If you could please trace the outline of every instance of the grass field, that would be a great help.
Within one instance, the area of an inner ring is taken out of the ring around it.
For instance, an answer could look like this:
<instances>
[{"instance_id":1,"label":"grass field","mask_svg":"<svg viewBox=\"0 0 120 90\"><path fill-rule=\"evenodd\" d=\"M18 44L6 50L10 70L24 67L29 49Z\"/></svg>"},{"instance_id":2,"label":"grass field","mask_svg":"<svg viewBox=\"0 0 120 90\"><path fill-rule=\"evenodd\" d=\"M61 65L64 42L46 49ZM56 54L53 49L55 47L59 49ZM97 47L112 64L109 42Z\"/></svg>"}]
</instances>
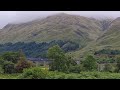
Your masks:
<instances>
[{"instance_id":1,"label":"grass field","mask_svg":"<svg viewBox=\"0 0 120 90\"><path fill-rule=\"evenodd\" d=\"M18 74L0 74L0 79L18 79L16 78L20 75Z\"/></svg>"},{"instance_id":2,"label":"grass field","mask_svg":"<svg viewBox=\"0 0 120 90\"><path fill-rule=\"evenodd\" d=\"M120 79L120 73L116 73L104 72L80 72L80 74L70 73L72 74L61 74L63 73L59 74L58 74L51 78L54 79Z\"/></svg>"},{"instance_id":3,"label":"grass field","mask_svg":"<svg viewBox=\"0 0 120 90\"><path fill-rule=\"evenodd\" d=\"M75 73L65 74L66 73L56 72L53 74L52 75L52 76L46 78L49 79L120 79L120 73L116 73L104 72L80 72L79 74ZM21 79L19 78L18 78L20 74L0 74L0 79Z\"/></svg>"}]
</instances>

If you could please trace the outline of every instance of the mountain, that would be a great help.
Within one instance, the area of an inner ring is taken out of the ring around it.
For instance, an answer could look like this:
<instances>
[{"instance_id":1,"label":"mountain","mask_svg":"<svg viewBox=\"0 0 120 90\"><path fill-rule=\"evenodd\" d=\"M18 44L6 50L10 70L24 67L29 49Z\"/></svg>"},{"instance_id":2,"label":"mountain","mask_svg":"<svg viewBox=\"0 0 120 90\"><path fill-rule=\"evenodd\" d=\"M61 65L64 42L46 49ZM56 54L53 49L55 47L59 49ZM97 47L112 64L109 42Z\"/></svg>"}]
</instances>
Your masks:
<instances>
[{"instance_id":1,"label":"mountain","mask_svg":"<svg viewBox=\"0 0 120 90\"><path fill-rule=\"evenodd\" d=\"M102 31L98 38L97 39L90 42L89 42L87 46L77 51L73 52L72 53L74 57L75 58L77 59L83 57L85 55L90 54L94 54L95 51L98 51L104 49L119 49L120 51L120 41L119 43L120 35L120 18L114 19L116 20L111 19L107 19L107 18L105 19L101 19L98 21L102 24L98 25L100 26Z\"/></svg>"},{"instance_id":2,"label":"mountain","mask_svg":"<svg viewBox=\"0 0 120 90\"><path fill-rule=\"evenodd\" d=\"M88 53L95 53L93 52L98 51L104 49L105 49L120 50L120 17L116 18L116 19L109 22L109 25L105 31L103 32L102 33L99 38L98 38L94 41L90 42L89 45L88 45L84 48L75 52L73 52L74 56L78 58L80 58L80 55L84 55Z\"/></svg>"},{"instance_id":3,"label":"mountain","mask_svg":"<svg viewBox=\"0 0 120 90\"><path fill-rule=\"evenodd\" d=\"M111 23L107 31L103 33L104 34L97 39L97 43L96 46L101 46L105 48L115 48L113 49L117 48L115 49L120 49L119 46L120 48L120 17L117 18L111 22Z\"/></svg>"},{"instance_id":4,"label":"mountain","mask_svg":"<svg viewBox=\"0 0 120 90\"><path fill-rule=\"evenodd\" d=\"M34 20L26 23L16 24L7 24L0 32L0 43L4 43L11 42L13 43L18 42L30 42L34 41L38 43L41 42L48 42L54 40L67 40L74 41L80 43L81 46L87 45L88 42L96 40L99 36L100 34L101 36L102 29L100 21L98 21L98 20L85 17L76 15L71 15L63 13L60 13L55 15L49 16L48 17L38 20Z\"/></svg>"},{"instance_id":5,"label":"mountain","mask_svg":"<svg viewBox=\"0 0 120 90\"><path fill-rule=\"evenodd\" d=\"M46 42L50 42L55 40L70 41L75 42L79 44L80 48L75 51L69 52L76 58L80 58L80 57L89 53L92 53L98 50L106 48L119 49L120 49L120 17L117 18L113 20L108 18L102 19L89 18L87 17L76 15L71 15L63 13L59 13L59 14L52 15L45 18L38 19L24 23L15 24L11 23L7 24L4 28L0 30L0 44L8 43L9 42L13 43L20 42L31 42L35 41L37 43Z\"/></svg>"}]
</instances>

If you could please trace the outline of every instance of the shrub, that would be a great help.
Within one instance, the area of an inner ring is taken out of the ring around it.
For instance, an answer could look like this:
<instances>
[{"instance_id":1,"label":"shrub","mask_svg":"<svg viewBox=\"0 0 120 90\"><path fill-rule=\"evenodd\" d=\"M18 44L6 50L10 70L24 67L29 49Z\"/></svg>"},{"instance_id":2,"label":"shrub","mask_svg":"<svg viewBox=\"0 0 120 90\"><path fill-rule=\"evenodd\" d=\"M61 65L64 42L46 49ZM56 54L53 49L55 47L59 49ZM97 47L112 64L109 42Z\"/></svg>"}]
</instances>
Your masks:
<instances>
[{"instance_id":1,"label":"shrub","mask_svg":"<svg viewBox=\"0 0 120 90\"><path fill-rule=\"evenodd\" d=\"M105 71L110 72L114 72L114 66L113 68L112 64L106 64L104 70Z\"/></svg>"},{"instance_id":2,"label":"shrub","mask_svg":"<svg viewBox=\"0 0 120 90\"><path fill-rule=\"evenodd\" d=\"M71 75L66 78L68 79L75 79L74 76Z\"/></svg>"},{"instance_id":3,"label":"shrub","mask_svg":"<svg viewBox=\"0 0 120 90\"><path fill-rule=\"evenodd\" d=\"M4 73L9 73L10 74L15 72L14 65L15 64L9 61L5 61L3 65Z\"/></svg>"},{"instance_id":4,"label":"shrub","mask_svg":"<svg viewBox=\"0 0 120 90\"><path fill-rule=\"evenodd\" d=\"M33 68L25 69L24 68L23 73L21 77L21 78L28 79L44 79L48 77L49 73L47 69L43 69L39 67L31 67Z\"/></svg>"},{"instance_id":5,"label":"shrub","mask_svg":"<svg viewBox=\"0 0 120 90\"><path fill-rule=\"evenodd\" d=\"M0 57L0 65L3 65L4 61L2 57Z\"/></svg>"},{"instance_id":6,"label":"shrub","mask_svg":"<svg viewBox=\"0 0 120 90\"><path fill-rule=\"evenodd\" d=\"M23 72L23 69L33 67L35 66L34 63L31 62L26 60L22 60L18 61L18 62L15 67L16 71L16 72L21 73Z\"/></svg>"},{"instance_id":7,"label":"shrub","mask_svg":"<svg viewBox=\"0 0 120 90\"><path fill-rule=\"evenodd\" d=\"M80 73L82 69L82 65L75 65L77 66L72 66L69 68L69 72L76 73Z\"/></svg>"}]
</instances>

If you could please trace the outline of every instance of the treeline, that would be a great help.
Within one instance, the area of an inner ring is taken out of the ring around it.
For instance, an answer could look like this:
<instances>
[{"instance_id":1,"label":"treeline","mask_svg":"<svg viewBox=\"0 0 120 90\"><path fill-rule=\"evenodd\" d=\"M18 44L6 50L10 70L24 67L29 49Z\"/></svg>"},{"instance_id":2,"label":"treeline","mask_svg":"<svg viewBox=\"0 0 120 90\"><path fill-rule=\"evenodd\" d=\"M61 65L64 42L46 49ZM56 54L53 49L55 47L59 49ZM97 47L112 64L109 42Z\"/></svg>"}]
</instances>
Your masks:
<instances>
[{"instance_id":1,"label":"treeline","mask_svg":"<svg viewBox=\"0 0 120 90\"><path fill-rule=\"evenodd\" d=\"M120 50L104 49L97 51L93 54L97 57L96 58L98 63L116 63L117 61L117 56L118 58L120 54Z\"/></svg>"},{"instance_id":2,"label":"treeline","mask_svg":"<svg viewBox=\"0 0 120 90\"><path fill-rule=\"evenodd\" d=\"M5 52L12 51L17 51L21 49L22 49L26 56L29 57L37 57L35 58L40 57L45 58L46 56L47 50L51 47L55 45L59 45L65 52L73 51L81 47L78 46L80 45L76 43L71 41L67 41L57 40L58 41L55 40L53 41L47 43L47 42L38 43L34 42L25 43L23 42L19 42L12 44L14 43L10 43L0 44L0 54Z\"/></svg>"},{"instance_id":3,"label":"treeline","mask_svg":"<svg viewBox=\"0 0 120 90\"><path fill-rule=\"evenodd\" d=\"M64 50L61 49L59 45L55 45L49 48L47 53L48 59L52 60L52 62L48 64L50 66L48 67L44 66L44 69L39 66L38 64L34 64L33 62L27 60L27 59L22 50L20 50L17 52L6 52L0 55L0 66L2 69L3 73L13 74L14 73L21 73L23 77L23 78L27 76L29 78L44 78L48 75L49 77L49 71L50 72L53 72L54 75L56 72L71 73L80 73L82 71L92 71L97 70L97 63L95 59L94 60L93 56L87 56L87 57L84 61L83 60L81 64L77 64L75 60L71 58L73 57L70 55L65 54ZM47 71L45 70L47 69ZM48 72L47 74L46 72L47 72Z\"/></svg>"},{"instance_id":4,"label":"treeline","mask_svg":"<svg viewBox=\"0 0 120 90\"><path fill-rule=\"evenodd\" d=\"M52 62L49 66L49 70L54 71L56 71L68 73L80 73L82 71L95 71L110 72L119 73L120 71L120 55L117 55L113 58L108 58L110 57L104 58L99 57L97 58L93 55L86 55L85 58L84 58L80 60L79 59L80 63L77 63L76 60L73 59L71 55L69 55L67 56L62 49L58 46L54 46L50 48L49 47L48 54L48 58L53 60ZM101 64L101 60L105 60L105 61L107 60L108 62L103 64L102 62Z\"/></svg>"},{"instance_id":5,"label":"treeline","mask_svg":"<svg viewBox=\"0 0 120 90\"><path fill-rule=\"evenodd\" d=\"M120 54L120 50L115 50L107 49L104 49L97 51L94 53L95 55L100 54L105 54L112 55L116 55Z\"/></svg>"},{"instance_id":6,"label":"treeline","mask_svg":"<svg viewBox=\"0 0 120 90\"><path fill-rule=\"evenodd\" d=\"M98 59L99 60L102 58L100 57L96 59L94 55L86 55L85 58L81 59L79 64L78 62L77 64L76 60L74 60L70 54L66 54L62 48L58 45L53 45L55 46L50 47L47 52L48 59L52 61L52 62L47 65L42 66L34 63L30 61L28 61L22 50L20 50L17 52L6 52L0 55L0 67L2 70L3 71L2 74L15 74L19 73L20 74L19 78L25 79L23 78L32 79L48 79L53 78L51 79L62 78L79 78L74 76L66 77L68 75L75 75L75 73L80 74L82 73L80 72L107 72L116 73L120 73L120 55L116 56L116 63L105 63L103 67L103 64L98 63ZM98 74L94 74L92 74L94 78L94 75L95 75L95 78L97 78L99 77ZM79 76L80 79L83 76ZM92 78L92 76L89 77ZM64 74L61 74L62 73Z\"/></svg>"},{"instance_id":7,"label":"treeline","mask_svg":"<svg viewBox=\"0 0 120 90\"><path fill-rule=\"evenodd\" d=\"M0 55L0 63L1 73L3 70L3 73L7 73L11 74L14 73L22 73L23 71L23 69L33 67L36 65L32 62L30 61L28 61L26 57L22 51L22 50L17 51L19 52L6 52Z\"/></svg>"},{"instance_id":8,"label":"treeline","mask_svg":"<svg viewBox=\"0 0 120 90\"><path fill-rule=\"evenodd\" d=\"M117 62L117 58L120 54L120 50L104 49L97 51L93 54L96 56L98 63L116 63Z\"/></svg>"},{"instance_id":9,"label":"treeline","mask_svg":"<svg viewBox=\"0 0 120 90\"><path fill-rule=\"evenodd\" d=\"M117 64L108 63L101 67L101 65L99 64L94 56L95 55L87 55L84 59L80 61L81 62L77 64L75 60L71 58L73 57L70 55L65 54L63 50L57 45L54 46L50 48L49 49L47 55L48 53L48 58L52 60L52 61L49 65L48 71L47 69L44 69L44 70L38 67L36 67L25 69L23 71L22 78L44 78L42 79L46 78L48 79L53 78L53 79L57 78L61 79L60 78L66 79L64 78L75 78L75 76L67 77L67 75L72 75L76 73L81 74L81 72L103 72L106 73L104 72L119 73L120 71L120 56L116 57L117 62L115 63ZM94 73L89 78L95 77L96 78L100 77L101 78L98 74L94 74ZM84 74L85 77L84 78L85 78L90 75L86 75ZM60 73L64 73L64 75L62 74L58 74ZM83 76L79 76L80 79ZM78 78L77 76L76 78Z\"/></svg>"}]
</instances>

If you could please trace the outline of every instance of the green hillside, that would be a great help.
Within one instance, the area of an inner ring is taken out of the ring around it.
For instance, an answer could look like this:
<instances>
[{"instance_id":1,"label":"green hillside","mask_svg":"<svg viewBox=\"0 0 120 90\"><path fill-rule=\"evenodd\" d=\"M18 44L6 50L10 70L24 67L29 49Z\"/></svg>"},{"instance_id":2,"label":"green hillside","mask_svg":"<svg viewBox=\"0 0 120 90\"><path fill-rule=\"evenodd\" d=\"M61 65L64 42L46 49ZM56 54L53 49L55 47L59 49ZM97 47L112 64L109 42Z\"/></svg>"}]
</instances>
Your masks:
<instances>
[{"instance_id":1,"label":"green hillside","mask_svg":"<svg viewBox=\"0 0 120 90\"><path fill-rule=\"evenodd\" d=\"M96 20L91 19L86 17L74 15L64 14L66 13L59 13L61 14L52 15L54 16L49 16L43 19L37 20L32 21L30 22L19 24L9 24L4 27L0 33L0 43L4 43L11 42L13 43L18 42L33 42L31 41L40 42L48 42L54 40L69 40L77 42L84 46L85 45L89 42L94 40L99 37L99 35L101 32L100 22Z\"/></svg>"},{"instance_id":2,"label":"green hillside","mask_svg":"<svg viewBox=\"0 0 120 90\"><path fill-rule=\"evenodd\" d=\"M9 42L13 43L20 42L26 42L24 43L30 42L34 42L38 43L45 42L50 42L54 40L71 41L78 43L82 48L75 50L77 51L71 52L75 58L79 58L84 55L88 53L92 53L95 51L105 48L119 49L120 43L119 36L120 38L120 18L114 19L116 20L108 19L103 19L99 20L92 18L85 17L76 15L71 15L63 13L59 13L61 14L58 14L46 17L46 18L34 20L29 22L18 24L8 24L1 30L0 31L0 44L8 43Z\"/></svg>"},{"instance_id":3,"label":"green hillside","mask_svg":"<svg viewBox=\"0 0 120 90\"><path fill-rule=\"evenodd\" d=\"M118 19L113 20L110 26L106 32L104 32L102 36L97 39L96 43L96 47L108 48L115 49L120 49L120 18L116 18Z\"/></svg>"},{"instance_id":4,"label":"green hillside","mask_svg":"<svg viewBox=\"0 0 120 90\"><path fill-rule=\"evenodd\" d=\"M109 19L104 20L100 21L101 23L102 28L103 32L101 32L101 33L97 39L91 42L89 42L87 46L77 51L73 52L72 53L74 57L75 58L79 59L79 58L84 56L85 55L90 54L94 54L95 51L98 51L104 49L111 49L115 50L120 49L120 40L119 42L120 38L120 25L119 27L120 23L120 21L118 18L114 20L113 21Z\"/></svg>"}]
</instances>

